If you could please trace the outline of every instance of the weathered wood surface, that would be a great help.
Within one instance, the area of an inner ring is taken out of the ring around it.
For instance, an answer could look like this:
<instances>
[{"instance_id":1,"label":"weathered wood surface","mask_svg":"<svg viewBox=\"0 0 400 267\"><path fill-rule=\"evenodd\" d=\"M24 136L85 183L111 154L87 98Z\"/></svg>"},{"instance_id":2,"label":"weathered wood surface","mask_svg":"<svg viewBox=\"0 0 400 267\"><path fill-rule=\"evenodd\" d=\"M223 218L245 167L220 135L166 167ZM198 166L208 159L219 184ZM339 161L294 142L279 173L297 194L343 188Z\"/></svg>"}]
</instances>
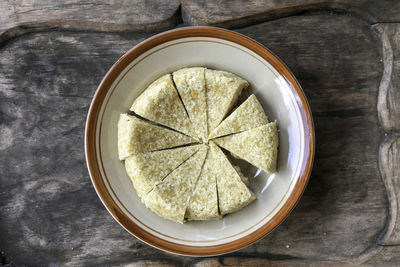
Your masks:
<instances>
[{"instance_id":1,"label":"weathered wood surface","mask_svg":"<svg viewBox=\"0 0 400 267\"><path fill-rule=\"evenodd\" d=\"M3 33L19 24L34 25L35 33L23 36L24 29L13 36L2 34L0 56L0 251L4 251L3 263L11 262L17 265L123 265L127 264L156 266L191 265L200 266L233 265L261 266L270 265L293 266L315 264L344 264L364 263L374 266L382 264L393 265L399 264L400 230L398 208L400 204L400 160L399 37L400 27L398 23L370 25L374 20L351 13L316 11L314 7L305 6L313 11L279 19L283 12L260 20L256 12L270 14L268 10L282 10L283 3L297 6L290 12L297 12L304 1L264 2L258 1L237 11L238 1L219 3L219 9L212 4L199 5L193 2L182 2L183 19L174 12L179 9L176 3L158 4L161 14L151 13L151 4L146 1L131 10L125 5L119 6L84 4L82 13L76 12L80 5L77 1L64 6L47 3L47 9L28 2L21 1L14 4L12 13L1 7L5 14L19 14L9 18ZM105 209L95 193L87 173L83 148L84 125L90 101L99 82L109 68L123 53L142 40L152 35L151 31L161 31L181 21L196 24L195 16L207 24L214 24L232 27L236 25L247 26L236 30L263 43L279 56L292 70L304 88L312 109L316 128L317 146L314 168L310 182L299 204L290 216L270 235L249 247L228 255L209 258L194 258L169 255L152 248L132 237L115 222ZM51 21L37 25L41 14L49 10L80 21L92 21L91 28L74 23L73 29L81 32L59 31L47 32L48 29L69 29ZM376 21L398 21L394 1L384 1L365 7L360 13L370 9ZM115 8L120 11L116 17L108 13ZM129 11L134 15L127 19Z\"/></svg>"},{"instance_id":2,"label":"weathered wood surface","mask_svg":"<svg viewBox=\"0 0 400 267\"><path fill-rule=\"evenodd\" d=\"M317 143L314 167L310 182L302 199L295 211L279 229L261 241L259 246L254 246L255 251L308 259L341 260L359 256L376 240L384 225L387 214L383 188L377 166L377 151L381 133L376 117L376 94L381 75L381 55L377 45L377 41L369 31L369 25L356 19L340 16L316 15L312 16L285 18L238 30L264 44L277 54L292 70L302 85L308 98L313 113L316 130ZM365 211L365 205L370 207Z\"/></svg>"},{"instance_id":3,"label":"weathered wood surface","mask_svg":"<svg viewBox=\"0 0 400 267\"><path fill-rule=\"evenodd\" d=\"M0 44L7 40L21 35L26 33L54 29L77 30L112 31L155 31L166 30L180 23L181 19L179 15L179 0L157 1L134 0L112 1L102 0L96 1L66 0L68 1L36 0L23 0L19 1L9 0L0 1L0 9L2 13L0 17Z\"/></svg>"},{"instance_id":4,"label":"weathered wood surface","mask_svg":"<svg viewBox=\"0 0 400 267\"><path fill-rule=\"evenodd\" d=\"M317 0L306 0L302 1L290 0L254 0L248 1L244 0L222 1L203 1L183 0L182 5L183 17L188 23L196 25L212 25L233 28L269 20L316 10L333 10L357 16L372 23L381 22L400 22L400 2L395 0L373 1L375 0L360 0L356 1L348 0L323 1Z\"/></svg>"},{"instance_id":5,"label":"weathered wood surface","mask_svg":"<svg viewBox=\"0 0 400 267\"><path fill-rule=\"evenodd\" d=\"M373 267L378 266L400 266L400 246L387 246L382 249L382 251L373 258L365 263L365 266L369 266Z\"/></svg>"},{"instance_id":6,"label":"weathered wood surface","mask_svg":"<svg viewBox=\"0 0 400 267\"><path fill-rule=\"evenodd\" d=\"M324 1L318 0L286 0L280 1L262 0L204 1L192 0L146 1L142 0L126 1L83 1L78 0L56 1L47 0L43 1L33 0L6 0L0 2L0 9L2 13L0 20L0 44L8 40L27 33L53 29L103 31L107 32L144 31L161 31L177 25L183 20L186 24L195 25L211 25L230 28L241 27L249 25L313 10L335 10L339 12L346 12L358 16L373 23L378 22L400 22L400 2L396 0L361 0L357 1L347 0Z\"/></svg>"}]
</instances>

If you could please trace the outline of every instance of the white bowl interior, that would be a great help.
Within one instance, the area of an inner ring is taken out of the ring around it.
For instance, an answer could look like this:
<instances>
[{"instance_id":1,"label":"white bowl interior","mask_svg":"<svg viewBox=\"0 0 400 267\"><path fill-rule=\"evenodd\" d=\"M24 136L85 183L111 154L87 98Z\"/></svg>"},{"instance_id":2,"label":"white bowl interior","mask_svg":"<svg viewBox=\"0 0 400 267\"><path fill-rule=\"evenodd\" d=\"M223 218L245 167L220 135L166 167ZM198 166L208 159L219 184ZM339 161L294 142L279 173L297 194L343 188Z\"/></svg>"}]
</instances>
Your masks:
<instances>
[{"instance_id":1,"label":"white bowl interior","mask_svg":"<svg viewBox=\"0 0 400 267\"><path fill-rule=\"evenodd\" d=\"M108 93L101 109L97 127L98 136L96 141L98 162L103 166L102 177L107 187L118 206L137 224L158 237L177 243L198 246L214 245L229 242L249 234L256 230L271 219L285 203L298 179L304 151L304 131L300 113L295 97L290 89L290 84L266 61L248 49L235 43L214 38L201 38L196 37L176 40L157 46L134 60L116 79ZM257 200L239 212L226 216L222 220L205 222L189 222L183 225L177 224L163 219L153 213L144 206L137 196L125 171L123 163L118 159L117 148L117 122L120 113L127 112L135 98L154 80L164 74L189 66L202 66L229 71L238 75L249 81L252 87L252 92L256 94L271 121L277 120L280 131L280 141L278 165L278 172L271 175L258 171L254 173L254 169L245 173L250 175L251 189L257 194Z\"/></svg>"}]
</instances>

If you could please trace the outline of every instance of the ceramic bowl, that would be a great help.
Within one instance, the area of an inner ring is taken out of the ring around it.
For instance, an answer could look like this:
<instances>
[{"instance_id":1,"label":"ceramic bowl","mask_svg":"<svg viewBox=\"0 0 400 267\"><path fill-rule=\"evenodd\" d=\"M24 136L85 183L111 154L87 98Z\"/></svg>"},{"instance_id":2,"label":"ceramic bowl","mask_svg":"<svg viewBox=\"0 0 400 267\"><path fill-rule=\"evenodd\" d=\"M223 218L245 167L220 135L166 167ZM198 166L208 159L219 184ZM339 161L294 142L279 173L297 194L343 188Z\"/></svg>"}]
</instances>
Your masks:
<instances>
[{"instance_id":1,"label":"ceramic bowl","mask_svg":"<svg viewBox=\"0 0 400 267\"><path fill-rule=\"evenodd\" d=\"M131 234L148 244L162 250L181 255L204 256L223 254L245 247L266 235L279 225L295 206L306 186L312 166L314 151L314 130L310 109L301 87L287 67L269 50L250 38L224 29L208 27L190 27L168 31L147 39L130 50L115 63L101 82L94 96L87 118L85 142L86 159L91 178L98 195L112 216ZM225 216L222 220L203 222L189 222L182 225L165 220L148 210L138 198L125 171L123 163L118 159L117 146L117 123L120 113L127 112L135 98L153 81L162 75L187 66L201 66L228 71L237 74L250 82L252 91L261 102L270 120L278 122L280 142L278 164L278 171L271 175L255 170L245 170L251 181L250 187L257 196L257 200L238 212Z\"/></svg>"}]
</instances>

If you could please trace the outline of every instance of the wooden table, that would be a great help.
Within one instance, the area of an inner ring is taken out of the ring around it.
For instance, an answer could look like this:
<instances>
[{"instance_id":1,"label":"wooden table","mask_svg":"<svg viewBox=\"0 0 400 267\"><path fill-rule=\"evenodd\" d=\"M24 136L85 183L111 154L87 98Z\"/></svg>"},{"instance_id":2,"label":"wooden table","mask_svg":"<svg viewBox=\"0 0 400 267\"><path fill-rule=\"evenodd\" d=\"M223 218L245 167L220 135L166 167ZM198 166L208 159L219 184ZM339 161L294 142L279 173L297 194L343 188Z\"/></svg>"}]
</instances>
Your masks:
<instances>
[{"instance_id":1,"label":"wooden table","mask_svg":"<svg viewBox=\"0 0 400 267\"><path fill-rule=\"evenodd\" d=\"M252 0L216 1L114 1L60 1L21 0L0 2L0 262L5 265L54 266L144 265L157 266L188 265L203 266L226 265L272 266L343 264L400 265L400 1L340 0L331 2L312 0L292 1ZM314 168L306 191L291 215L271 234L251 246L227 255L207 258L195 258L170 255L144 244L126 232L108 213L97 196L89 178L84 157L84 130L87 111L97 86L111 65L124 53L139 42L161 31L188 25L211 25L228 28L253 38L268 47L284 61L299 80L310 103L316 127L316 151Z\"/></svg>"}]
</instances>

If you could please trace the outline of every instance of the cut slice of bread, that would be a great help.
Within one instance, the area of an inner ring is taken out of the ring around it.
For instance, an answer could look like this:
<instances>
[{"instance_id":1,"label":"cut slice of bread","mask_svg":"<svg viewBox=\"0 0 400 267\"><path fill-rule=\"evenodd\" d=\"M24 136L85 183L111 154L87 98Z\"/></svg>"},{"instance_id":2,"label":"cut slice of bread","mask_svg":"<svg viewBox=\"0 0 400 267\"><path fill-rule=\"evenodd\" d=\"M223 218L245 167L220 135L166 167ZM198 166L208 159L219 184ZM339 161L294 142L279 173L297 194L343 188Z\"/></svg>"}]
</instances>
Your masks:
<instances>
[{"instance_id":1,"label":"cut slice of bread","mask_svg":"<svg viewBox=\"0 0 400 267\"><path fill-rule=\"evenodd\" d=\"M236 101L239 95L242 91L242 89L246 88L249 84L247 81L231 73L223 71L211 70L207 69L205 73L207 94L207 100L208 132L211 133L220 123L226 115Z\"/></svg>"},{"instance_id":2,"label":"cut slice of bread","mask_svg":"<svg viewBox=\"0 0 400 267\"><path fill-rule=\"evenodd\" d=\"M188 206L193 191L201 172L207 152L207 146L203 145L195 154L173 171L160 183L156 185L150 193L143 197L143 201L147 207L160 216L164 218L175 222L182 223L184 222L185 213Z\"/></svg>"},{"instance_id":3,"label":"cut slice of bread","mask_svg":"<svg viewBox=\"0 0 400 267\"><path fill-rule=\"evenodd\" d=\"M222 215L228 214L236 211L246 206L257 198L255 196L242 181L241 177L239 175L220 148L211 141L210 142L210 151L212 160L210 166L216 176L217 184L218 200L219 210Z\"/></svg>"},{"instance_id":4,"label":"cut slice of bread","mask_svg":"<svg viewBox=\"0 0 400 267\"><path fill-rule=\"evenodd\" d=\"M268 119L261 105L257 99L255 95L252 95L244 102L233 112L225 119L221 123L218 127L214 129L209 138L213 138L217 137L231 134L241 132L255 128L268 123Z\"/></svg>"},{"instance_id":5,"label":"cut slice of bread","mask_svg":"<svg viewBox=\"0 0 400 267\"><path fill-rule=\"evenodd\" d=\"M197 135L201 140L206 141L208 135L207 130L207 110L206 99L205 76L205 68L199 67L194 67L190 68L184 68L177 71L173 73L173 79L175 83L177 89L181 97L194 129L196 130Z\"/></svg>"},{"instance_id":6,"label":"cut slice of bread","mask_svg":"<svg viewBox=\"0 0 400 267\"><path fill-rule=\"evenodd\" d=\"M244 132L243 132L215 139L215 142L235 155L245 160L251 164L269 173L272 173L276 171L277 161L277 153L279 142L277 127L275 122L273 122Z\"/></svg>"},{"instance_id":7,"label":"cut slice of bread","mask_svg":"<svg viewBox=\"0 0 400 267\"><path fill-rule=\"evenodd\" d=\"M189 146L152 152L137 153L125 159L125 167L128 175L131 179L137 193L140 198L149 193L151 189L176 168L200 149L200 145Z\"/></svg>"},{"instance_id":8,"label":"cut slice of bread","mask_svg":"<svg viewBox=\"0 0 400 267\"><path fill-rule=\"evenodd\" d=\"M171 73L161 77L148 86L148 87L134 102L130 110L142 117L147 119L169 127L193 137L196 137L195 131L192 129L192 125L176 90L171 77Z\"/></svg>"},{"instance_id":9,"label":"cut slice of bread","mask_svg":"<svg viewBox=\"0 0 400 267\"><path fill-rule=\"evenodd\" d=\"M217 187L216 184L216 176L212 167L212 163L211 154L209 150L200 176L192 196L191 195L190 203L186 212L186 218L189 220L211 220L220 219L221 217L218 210Z\"/></svg>"},{"instance_id":10,"label":"cut slice of bread","mask_svg":"<svg viewBox=\"0 0 400 267\"><path fill-rule=\"evenodd\" d=\"M171 130L144 121L128 114L121 114L118 123L118 149L119 159L122 160L136 153L146 152L174 147L197 142L193 138Z\"/></svg>"}]
</instances>

